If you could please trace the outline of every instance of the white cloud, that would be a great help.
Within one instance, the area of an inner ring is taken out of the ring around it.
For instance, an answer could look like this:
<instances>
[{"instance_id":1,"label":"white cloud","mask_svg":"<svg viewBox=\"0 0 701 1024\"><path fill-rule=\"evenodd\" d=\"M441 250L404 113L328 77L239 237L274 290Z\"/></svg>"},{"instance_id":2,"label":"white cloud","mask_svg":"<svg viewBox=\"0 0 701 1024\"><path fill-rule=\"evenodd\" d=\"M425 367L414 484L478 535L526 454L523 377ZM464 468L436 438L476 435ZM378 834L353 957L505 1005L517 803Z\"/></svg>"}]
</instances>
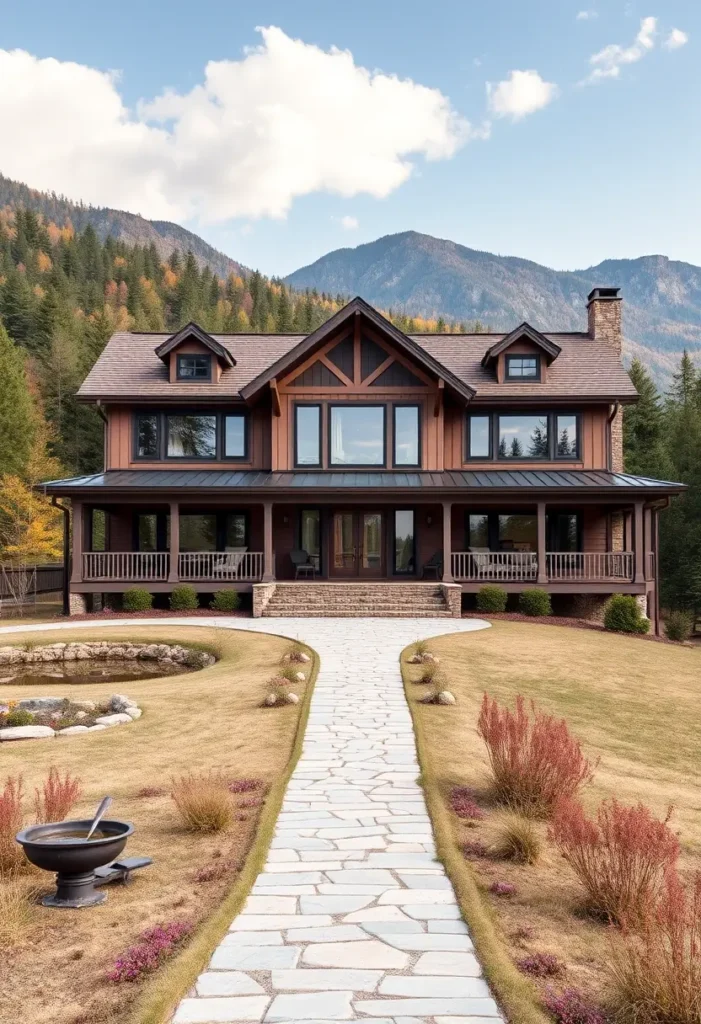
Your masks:
<instances>
[{"instance_id":1,"label":"white cloud","mask_svg":"<svg viewBox=\"0 0 701 1024\"><path fill-rule=\"evenodd\" d=\"M631 46L624 47L618 44L610 44L591 56L589 62L594 67L586 81L594 82L607 78L619 78L622 66L637 62L653 49L657 32L657 19L653 17L646 17L641 20L640 28Z\"/></svg>"},{"instance_id":2,"label":"white cloud","mask_svg":"<svg viewBox=\"0 0 701 1024\"><path fill-rule=\"evenodd\" d=\"M598 18L598 11L591 9L579 10L576 16L576 20L580 21L593 20Z\"/></svg>"},{"instance_id":3,"label":"white cloud","mask_svg":"<svg viewBox=\"0 0 701 1024\"><path fill-rule=\"evenodd\" d=\"M205 67L203 82L184 94L170 90L130 111L119 96L117 76L75 63L38 58L24 51L0 51L0 80L13 83L13 90L0 90L0 170L8 176L94 204L125 208L151 217L216 222L235 217L284 217L296 197L323 190L349 197L362 193L384 198L410 177L416 155L429 160L450 159L468 139L484 135L457 114L440 90L355 65L352 53L332 48L329 52L287 36L280 28L261 28L262 43L237 60L212 61Z\"/></svg>"},{"instance_id":4,"label":"white cloud","mask_svg":"<svg viewBox=\"0 0 701 1024\"><path fill-rule=\"evenodd\" d=\"M683 47L688 42L689 38L687 33L677 28L673 28L665 40L663 46L670 51Z\"/></svg>"},{"instance_id":5,"label":"white cloud","mask_svg":"<svg viewBox=\"0 0 701 1024\"><path fill-rule=\"evenodd\" d=\"M512 70L507 79L495 84L487 83L488 106L494 116L507 117L518 120L548 105L558 95L558 87L553 83L546 82L536 70Z\"/></svg>"},{"instance_id":6,"label":"white cloud","mask_svg":"<svg viewBox=\"0 0 701 1024\"><path fill-rule=\"evenodd\" d=\"M356 230L359 226L359 221L357 217L349 215L344 215L340 220L341 226L346 230Z\"/></svg>"}]
</instances>

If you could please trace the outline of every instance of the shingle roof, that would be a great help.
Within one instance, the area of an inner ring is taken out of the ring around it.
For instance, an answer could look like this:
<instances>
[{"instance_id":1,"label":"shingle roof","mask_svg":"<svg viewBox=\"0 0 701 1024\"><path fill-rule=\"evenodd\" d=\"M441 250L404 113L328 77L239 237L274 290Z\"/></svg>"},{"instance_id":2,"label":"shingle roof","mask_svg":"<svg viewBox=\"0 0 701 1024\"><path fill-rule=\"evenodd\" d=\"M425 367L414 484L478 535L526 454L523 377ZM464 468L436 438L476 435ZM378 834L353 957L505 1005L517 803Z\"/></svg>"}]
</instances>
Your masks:
<instances>
[{"instance_id":1,"label":"shingle roof","mask_svg":"<svg viewBox=\"0 0 701 1024\"><path fill-rule=\"evenodd\" d=\"M603 492L643 492L650 496L680 492L686 487L682 484L605 471L569 470L483 470L428 472L339 471L283 472L240 470L145 470L114 470L92 475L48 482L41 485L48 493L65 494L87 490L145 490L149 491L183 489L201 491L228 489L256 491L313 489L317 491L340 488L377 490L387 488L394 492L406 489L484 492L495 489L502 493L507 491L564 489L579 492L594 490L597 494Z\"/></svg>"},{"instance_id":2,"label":"shingle roof","mask_svg":"<svg viewBox=\"0 0 701 1024\"><path fill-rule=\"evenodd\" d=\"M235 359L237 365L223 369L219 383L168 383L168 369L154 352L170 335L120 332L112 337L79 390L82 399L159 399L163 400L204 399L232 400L240 397L240 391L276 361L305 339L305 335L264 335L258 334L212 335ZM546 334L562 351L549 367L544 383L497 383L492 369L480 365L486 352L507 334L477 334L411 335L412 340L463 382L477 391L476 399L515 398L635 399L637 392L615 352L606 345L592 341L587 334Z\"/></svg>"}]
</instances>

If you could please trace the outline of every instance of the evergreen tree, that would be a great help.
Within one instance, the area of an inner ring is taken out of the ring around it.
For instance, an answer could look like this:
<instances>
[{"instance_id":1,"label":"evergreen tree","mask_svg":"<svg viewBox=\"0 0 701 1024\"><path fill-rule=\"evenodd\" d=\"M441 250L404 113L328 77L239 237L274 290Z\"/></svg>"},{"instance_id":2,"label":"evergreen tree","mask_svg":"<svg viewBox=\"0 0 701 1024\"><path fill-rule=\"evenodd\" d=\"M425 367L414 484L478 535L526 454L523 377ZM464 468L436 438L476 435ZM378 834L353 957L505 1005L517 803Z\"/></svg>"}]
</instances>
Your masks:
<instances>
[{"instance_id":1,"label":"evergreen tree","mask_svg":"<svg viewBox=\"0 0 701 1024\"><path fill-rule=\"evenodd\" d=\"M14 344L4 327L0 323L0 380L3 384L0 388L0 475L8 474L22 476L25 472L34 437L35 429L33 410L24 363L24 357L20 348Z\"/></svg>"}]
</instances>

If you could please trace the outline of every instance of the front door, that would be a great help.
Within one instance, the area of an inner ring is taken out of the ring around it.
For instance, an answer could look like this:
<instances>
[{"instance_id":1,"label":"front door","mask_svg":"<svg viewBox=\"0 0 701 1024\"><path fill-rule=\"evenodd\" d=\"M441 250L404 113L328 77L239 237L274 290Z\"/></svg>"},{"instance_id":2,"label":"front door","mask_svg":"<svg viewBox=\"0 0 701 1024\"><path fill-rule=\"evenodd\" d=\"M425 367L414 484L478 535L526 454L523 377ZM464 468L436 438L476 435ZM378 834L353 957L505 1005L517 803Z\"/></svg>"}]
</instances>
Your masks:
<instances>
[{"instance_id":1,"label":"front door","mask_svg":"<svg viewBox=\"0 0 701 1024\"><path fill-rule=\"evenodd\" d=\"M376 578L384 575L384 517L381 511L334 511L332 518L330 564L330 575L349 578L355 577Z\"/></svg>"}]
</instances>

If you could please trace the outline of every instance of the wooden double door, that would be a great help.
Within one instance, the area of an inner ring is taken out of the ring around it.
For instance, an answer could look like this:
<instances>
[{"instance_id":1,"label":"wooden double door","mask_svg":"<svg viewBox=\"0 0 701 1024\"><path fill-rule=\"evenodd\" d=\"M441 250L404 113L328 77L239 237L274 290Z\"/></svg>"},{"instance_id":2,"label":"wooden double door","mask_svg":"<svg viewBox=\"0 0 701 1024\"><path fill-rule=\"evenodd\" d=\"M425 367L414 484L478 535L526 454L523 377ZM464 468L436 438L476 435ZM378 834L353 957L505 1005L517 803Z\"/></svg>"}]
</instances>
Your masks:
<instances>
[{"instance_id":1,"label":"wooden double door","mask_svg":"<svg viewBox=\"0 0 701 1024\"><path fill-rule=\"evenodd\" d=\"M385 576L385 516L382 511L370 510L334 510L331 517L329 575L334 577L355 578L378 578Z\"/></svg>"}]
</instances>

